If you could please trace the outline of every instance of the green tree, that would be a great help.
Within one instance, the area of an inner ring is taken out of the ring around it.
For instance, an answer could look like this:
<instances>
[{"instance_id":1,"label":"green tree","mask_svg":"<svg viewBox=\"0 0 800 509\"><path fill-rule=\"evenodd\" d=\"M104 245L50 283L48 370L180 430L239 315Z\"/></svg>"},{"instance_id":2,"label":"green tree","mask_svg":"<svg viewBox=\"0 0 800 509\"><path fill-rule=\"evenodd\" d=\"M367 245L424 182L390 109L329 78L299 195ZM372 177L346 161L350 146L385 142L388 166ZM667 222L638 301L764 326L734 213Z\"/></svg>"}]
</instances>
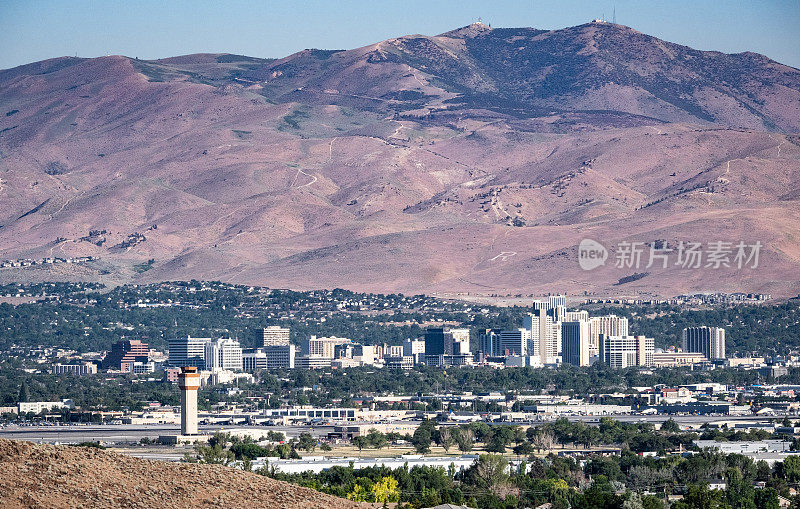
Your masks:
<instances>
[{"instance_id":1,"label":"green tree","mask_svg":"<svg viewBox=\"0 0 800 509\"><path fill-rule=\"evenodd\" d=\"M488 490L501 496L505 495L509 484L510 478L508 470L509 466L508 461L504 456L496 454L481 454L477 462L470 468L471 474L471 478L479 489Z\"/></svg>"},{"instance_id":2,"label":"green tree","mask_svg":"<svg viewBox=\"0 0 800 509\"><path fill-rule=\"evenodd\" d=\"M672 509L721 509L725 507L723 499L723 492L718 490L709 490L708 485L690 485L687 493L684 498L672 505Z\"/></svg>"},{"instance_id":3,"label":"green tree","mask_svg":"<svg viewBox=\"0 0 800 509\"><path fill-rule=\"evenodd\" d=\"M385 434L373 428L368 431L367 437L367 441L371 447L377 449L381 449L386 446L388 442Z\"/></svg>"},{"instance_id":4,"label":"green tree","mask_svg":"<svg viewBox=\"0 0 800 509\"><path fill-rule=\"evenodd\" d=\"M353 446L354 446L361 452L363 448L368 446L369 442L365 435L364 437L360 435L353 438L352 441Z\"/></svg>"},{"instance_id":5,"label":"green tree","mask_svg":"<svg viewBox=\"0 0 800 509\"><path fill-rule=\"evenodd\" d=\"M681 431L680 427L674 419L670 418L662 423L660 430L665 432L674 433L678 433Z\"/></svg>"},{"instance_id":6,"label":"green tree","mask_svg":"<svg viewBox=\"0 0 800 509\"><path fill-rule=\"evenodd\" d=\"M308 452L313 452L317 445L317 441L309 432L304 432L299 435L298 440L298 448L304 450Z\"/></svg>"},{"instance_id":7,"label":"green tree","mask_svg":"<svg viewBox=\"0 0 800 509\"><path fill-rule=\"evenodd\" d=\"M217 443L214 445L209 445L203 446L199 444L196 448L196 458L199 463L228 465L235 459L234 455L231 451L224 448L222 444Z\"/></svg>"},{"instance_id":8,"label":"green tree","mask_svg":"<svg viewBox=\"0 0 800 509\"><path fill-rule=\"evenodd\" d=\"M423 454L430 452L430 448L432 440L433 432L435 429L435 422L430 420L424 420L417 428L412 436L411 442L417 452Z\"/></svg>"},{"instance_id":9,"label":"green tree","mask_svg":"<svg viewBox=\"0 0 800 509\"><path fill-rule=\"evenodd\" d=\"M445 453L448 453L454 442L453 431L450 427L440 427L439 432L439 444L445 451Z\"/></svg>"},{"instance_id":10,"label":"green tree","mask_svg":"<svg viewBox=\"0 0 800 509\"><path fill-rule=\"evenodd\" d=\"M795 483L800 481L800 457L794 456L788 456L782 463L780 468L784 478L791 483Z\"/></svg>"},{"instance_id":11,"label":"green tree","mask_svg":"<svg viewBox=\"0 0 800 509\"><path fill-rule=\"evenodd\" d=\"M17 397L18 402L29 402L30 396L27 381L23 380L20 386L18 393L18 399Z\"/></svg>"},{"instance_id":12,"label":"green tree","mask_svg":"<svg viewBox=\"0 0 800 509\"><path fill-rule=\"evenodd\" d=\"M466 427L467 428L457 428L453 430L454 438L456 442L458 448L462 453L466 453L472 450L474 442L474 436L473 432L470 428Z\"/></svg>"}]
</instances>

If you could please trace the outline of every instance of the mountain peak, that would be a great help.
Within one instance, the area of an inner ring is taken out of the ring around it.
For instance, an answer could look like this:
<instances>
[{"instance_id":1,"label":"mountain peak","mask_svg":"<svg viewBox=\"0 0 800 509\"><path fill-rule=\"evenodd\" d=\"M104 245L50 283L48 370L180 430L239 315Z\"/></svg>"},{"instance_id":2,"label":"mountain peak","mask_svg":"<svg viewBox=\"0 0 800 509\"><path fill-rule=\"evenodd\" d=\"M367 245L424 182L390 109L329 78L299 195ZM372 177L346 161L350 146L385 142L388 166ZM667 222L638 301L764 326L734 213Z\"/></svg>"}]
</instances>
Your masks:
<instances>
[{"instance_id":1,"label":"mountain peak","mask_svg":"<svg viewBox=\"0 0 800 509\"><path fill-rule=\"evenodd\" d=\"M466 26L440 34L439 37L462 38L472 38L478 35L492 30L491 26L479 21Z\"/></svg>"}]
</instances>

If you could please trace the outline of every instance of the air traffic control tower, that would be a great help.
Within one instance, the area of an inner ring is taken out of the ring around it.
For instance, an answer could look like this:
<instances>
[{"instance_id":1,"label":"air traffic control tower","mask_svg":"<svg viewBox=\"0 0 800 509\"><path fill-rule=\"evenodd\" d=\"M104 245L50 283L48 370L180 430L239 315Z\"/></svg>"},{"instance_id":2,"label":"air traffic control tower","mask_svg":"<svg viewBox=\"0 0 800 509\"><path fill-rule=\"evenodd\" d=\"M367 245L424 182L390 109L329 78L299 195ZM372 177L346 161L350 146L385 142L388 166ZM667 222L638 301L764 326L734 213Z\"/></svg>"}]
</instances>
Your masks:
<instances>
[{"instance_id":1,"label":"air traffic control tower","mask_svg":"<svg viewBox=\"0 0 800 509\"><path fill-rule=\"evenodd\" d=\"M196 367L191 366L187 367L183 367L179 376L179 387L181 391L181 436L198 435L197 401L197 393L200 386L200 376Z\"/></svg>"},{"instance_id":2,"label":"air traffic control tower","mask_svg":"<svg viewBox=\"0 0 800 509\"><path fill-rule=\"evenodd\" d=\"M181 401L181 425L180 434L168 435L159 436L158 440L160 444L172 445L186 443L204 442L208 441L209 435L205 434L200 434L198 428L198 404L197 400L201 377L196 366L182 367L178 379L178 385L181 392L180 403Z\"/></svg>"}]
</instances>

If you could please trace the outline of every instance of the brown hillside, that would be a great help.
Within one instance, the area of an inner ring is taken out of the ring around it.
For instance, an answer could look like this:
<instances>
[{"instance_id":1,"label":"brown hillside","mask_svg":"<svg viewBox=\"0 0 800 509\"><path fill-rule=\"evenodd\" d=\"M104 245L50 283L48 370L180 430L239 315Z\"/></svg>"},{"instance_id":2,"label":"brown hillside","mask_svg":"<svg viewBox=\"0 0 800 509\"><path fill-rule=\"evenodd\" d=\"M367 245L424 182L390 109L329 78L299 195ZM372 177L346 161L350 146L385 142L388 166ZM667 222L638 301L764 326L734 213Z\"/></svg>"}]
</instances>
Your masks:
<instances>
[{"instance_id":1,"label":"brown hillside","mask_svg":"<svg viewBox=\"0 0 800 509\"><path fill-rule=\"evenodd\" d=\"M0 506L7 509L29 507L46 508L75 507L138 507L183 508L187 507L266 508L313 508L346 509L359 507L358 504L255 474L216 465L176 464L132 458L92 448L44 445L0 439Z\"/></svg>"},{"instance_id":2,"label":"brown hillside","mask_svg":"<svg viewBox=\"0 0 800 509\"><path fill-rule=\"evenodd\" d=\"M800 72L759 55L704 52L660 40L619 25L594 23L560 30L496 29L478 25L432 37L406 36L347 51L306 50L276 61L226 54L190 55L148 62L119 56L54 59L0 72L0 259L93 256L101 261L78 266L59 265L0 269L0 282L74 279L119 283L201 279L299 289L340 287L364 291L416 293L568 293L644 297L699 291L760 292L789 297L800 292L800 127ZM757 268L651 267L615 267L613 251L606 266L585 273L577 264L577 246L584 237L604 242L611 251L622 242L665 243L673 248L683 242L760 242L763 247Z\"/></svg>"}]
</instances>

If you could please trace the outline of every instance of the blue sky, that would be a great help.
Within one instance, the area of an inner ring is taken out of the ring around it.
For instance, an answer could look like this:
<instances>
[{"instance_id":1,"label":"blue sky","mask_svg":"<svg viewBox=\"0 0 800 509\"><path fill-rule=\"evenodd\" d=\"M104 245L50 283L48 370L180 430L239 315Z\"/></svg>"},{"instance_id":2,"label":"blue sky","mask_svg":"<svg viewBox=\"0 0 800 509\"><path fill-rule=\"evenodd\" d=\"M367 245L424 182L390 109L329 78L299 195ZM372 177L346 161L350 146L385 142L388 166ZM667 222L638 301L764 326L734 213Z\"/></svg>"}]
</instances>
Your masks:
<instances>
[{"instance_id":1,"label":"blue sky","mask_svg":"<svg viewBox=\"0 0 800 509\"><path fill-rule=\"evenodd\" d=\"M74 55L85 57L118 54L148 59L200 52L229 52L261 57L282 57L304 48L349 49L397 36L416 33L433 35L471 23L479 17L497 27L532 26L538 28L553 29L581 24L604 15L610 20L615 8L617 22L666 40L702 49L728 52L755 51L800 69L800 0L651 0L586 0L460 1L441 0L367 1L280 1L130 0L126 1L50 0L0 0L0 69L57 56Z\"/></svg>"}]
</instances>

